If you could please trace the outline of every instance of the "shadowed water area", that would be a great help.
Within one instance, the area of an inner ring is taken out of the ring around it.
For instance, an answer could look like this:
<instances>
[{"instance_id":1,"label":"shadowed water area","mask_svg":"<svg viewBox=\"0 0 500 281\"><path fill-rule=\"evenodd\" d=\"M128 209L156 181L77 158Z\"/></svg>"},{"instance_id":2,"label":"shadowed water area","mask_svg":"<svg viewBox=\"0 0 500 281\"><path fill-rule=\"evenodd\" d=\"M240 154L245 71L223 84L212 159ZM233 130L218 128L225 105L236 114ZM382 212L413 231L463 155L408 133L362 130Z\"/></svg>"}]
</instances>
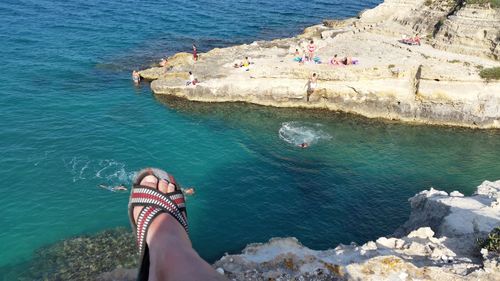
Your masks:
<instances>
[{"instance_id":1,"label":"shadowed water area","mask_svg":"<svg viewBox=\"0 0 500 281\"><path fill-rule=\"evenodd\" d=\"M406 220L410 210L407 199L420 190L433 186L447 191L458 190L469 195L484 179L497 180L500 174L500 132L440 127L413 126L367 119L333 112L267 108L241 104L203 104L153 96L147 84L134 87L130 80L130 69L147 67L162 56L189 49L194 41L202 52L217 47L293 35L325 18L343 18L356 15L362 9L375 6L380 1L167 1L21 1L5 0L0 3L0 61L3 71L0 86L0 179L5 183L1 186L0 277L4 280L14 280L13 266L30 260L36 249L76 235L90 234L113 227L128 225L127 208L128 194L100 189L98 185L130 184L135 171L146 166L161 167L174 174L182 186L195 186L198 194L187 199L191 233L194 246L204 258L212 262L226 252L238 252L249 242L263 242L274 236L294 236L310 248L323 249L352 241L362 242L391 233ZM307 150L296 146L303 139L312 144Z\"/></svg>"}]
</instances>

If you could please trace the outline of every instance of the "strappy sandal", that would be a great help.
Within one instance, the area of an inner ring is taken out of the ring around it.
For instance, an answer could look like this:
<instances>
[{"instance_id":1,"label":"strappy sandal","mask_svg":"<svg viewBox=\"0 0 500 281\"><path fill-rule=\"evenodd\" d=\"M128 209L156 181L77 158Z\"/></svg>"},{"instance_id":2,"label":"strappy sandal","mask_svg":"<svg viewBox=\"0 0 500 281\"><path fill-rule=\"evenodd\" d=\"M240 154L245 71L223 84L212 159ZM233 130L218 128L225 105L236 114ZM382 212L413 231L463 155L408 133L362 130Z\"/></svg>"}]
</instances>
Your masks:
<instances>
[{"instance_id":1,"label":"strappy sandal","mask_svg":"<svg viewBox=\"0 0 500 281\"><path fill-rule=\"evenodd\" d=\"M173 176L162 170L154 168L147 168L139 172L134 182L129 201L128 209L130 222L135 235L140 255L140 266L138 276L138 280L148 280L150 260L149 259L149 249L146 240L149 227L154 219L160 214L167 213L176 219L184 228L188 234L187 215L185 205L185 198L179 186L177 185ZM175 185L175 191L170 193L164 193L159 190L158 186L161 180L165 180L167 183L171 183ZM150 174L157 178L157 184L156 189L151 187L145 186L140 184L143 179ZM135 221L133 211L135 207L143 207L138 216L137 221Z\"/></svg>"}]
</instances>

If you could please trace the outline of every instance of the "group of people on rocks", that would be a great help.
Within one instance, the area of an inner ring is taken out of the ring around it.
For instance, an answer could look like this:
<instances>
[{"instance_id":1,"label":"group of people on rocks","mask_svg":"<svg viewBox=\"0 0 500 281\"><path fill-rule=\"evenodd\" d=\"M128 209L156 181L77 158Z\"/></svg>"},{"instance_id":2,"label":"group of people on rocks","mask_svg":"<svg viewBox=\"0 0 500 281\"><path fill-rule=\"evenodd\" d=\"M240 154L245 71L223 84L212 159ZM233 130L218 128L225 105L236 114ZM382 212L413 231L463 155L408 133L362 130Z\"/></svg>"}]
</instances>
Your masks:
<instances>
[{"instance_id":1,"label":"group of people on rocks","mask_svg":"<svg viewBox=\"0 0 500 281\"><path fill-rule=\"evenodd\" d=\"M306 63L311 62L318 64L322 63L320 57L316 56L315 53L317 48L312 39L307 46L302 52L297 48L295 49L294 56L294 60L302 64ZM336 66L350 65L357 64L358 60L354 59L350 56L346 56L340 59L336 53L328 62L328 64Z\"/></svg>"},{"instance_id":2,"label":"group of people on rocks","mask_svg":"<svg viewBox=\"0 0 500 281\"><path fill-rule=\"evenodd\" d=\"M315 56L315 53L317 49L316 45L315 45L313 40L311 40L307 46L301 51L297 48L294 53L295 57L294 60L302 64L309 62L313 62L318 64L322 62L321 61L319 57Z\"/></svg>"},{"instance_id":3,"label":"group of people on rocks","mask_svg":"<svg viewBox=\"0 0 500 281\"><path fill-rule=\"evenodd\" d=\"M195 86L198 82L197 78L195 78L193 74L190 70L189 73L189 79L186 83L186 86L191 85ZM139 71L135 70L133 70L132 75L132 79L136 85L140 83L141 79L141 77ZM196 45L192 43L193 56L193 60L197 62L199 58ZM168 58L165 57L160 60L159 65L161 67L167 67L168 63ZM248 61L248 56L247 59Z\"/></svg>"}]
</instances>

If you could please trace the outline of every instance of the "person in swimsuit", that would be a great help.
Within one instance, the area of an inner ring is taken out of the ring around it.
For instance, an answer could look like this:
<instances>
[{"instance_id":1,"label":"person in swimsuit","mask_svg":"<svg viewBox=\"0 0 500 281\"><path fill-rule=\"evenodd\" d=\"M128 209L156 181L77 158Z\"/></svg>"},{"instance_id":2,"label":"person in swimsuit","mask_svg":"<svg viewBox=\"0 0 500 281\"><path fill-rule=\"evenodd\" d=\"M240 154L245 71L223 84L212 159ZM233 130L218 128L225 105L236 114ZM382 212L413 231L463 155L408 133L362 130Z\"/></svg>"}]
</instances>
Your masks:
<instances>
[{"instance_id":1,"label":"person in swimsuit","mask_svg":"<svg viewBox=\"0 0 500 281\"><path fill-rule=\"evenodd\" d=\"M192 85L195 86L198 82L197 77L196 79L191 71L189 71L189 81L186 82L186 86Z\"/></svg>"},{"instance_id":2,"label":"person in swimsuit","mask_svg":"<svg viewBox=\"0 0 500 281\"><path fill-rule=\"evenodd\" d=\"M314 55L316 48L316 47L313 40L312 39L307 47L309 60L309 61L313 61L314 59Z\"/></svg>"},{"instance_id":3,"label":"person in swimsuit","mask_svg":"<svg viewBox=\"0 0 500 281\"><path fill-rule=\"evenodd\" d=\"M102 184L101 184L98 186L104 189L106 189L113 192L120 191L126 191L128 190L125 186L124 184L119 184L121 185L115 186L113 187Z\"/></svg>"},{"instance_id":4,"label":"person in swimsuit","mask_svg":"<svg viewBox=\"0 0 500 281\"><path fill-rule=\"evenodd\" d=\"M307 88L307 93L306 98L307 96L307 101L309 101L309 96L313 94L315 90L317 85L317 81L318 75L315 73L313 73L306 84Z\"/></svg>"},{"instance_id":5,"label":"person in swimsuit","mask_svg":"<svg viewBox=\"0 0 500 281\"><path fill-rule=\"evenodd\" d=\"M301 148L307 148L309 146L307 142L304 142L299 145Z\"/></svg>"},{"instance_id":6,"label":"person in swimsuit","mask_svg":"<svg viewBox=\"0 0 500 281\"><path fill-rule=\"evenodd\" d=\"M184 194L189 195L194 195L195 193L195 189L191 187L192 188L180 189L182 190Z\"/></svg>"},{"instance_id":7,"label":"person in swimsuit","mask_svg":"<svg viewBox=\"0 0 500 281\"><path fill-rule=\"evenodd\" d=\"M192 45L193 53L193 60L196 61L198 60L197 48L195 44Z\"/></svg>"},{"instance_id":8,"label":"person in swimsuit","mask_svg":"<svg viewBox=\"0 0 500 281\"><path fill-rule=\"evenodd\" d=\"M132 75L132 80L135 81L133 82L137 84L139 83L141 78L139 72L137 70L133 70Z\"/></svg>"},{"instance_id":9,"label":"person in swimsuit","mask_svg":"<svg viewBox=\"0 0 500 281\"><path fill-rule=\"evenodd\" d=\"M165 67L167 64L168 60L166 58L162 58L159 64L161 67Z\"/></svg>"},{"instance_id":10,"label":"person in swimsuit","mask_svg":"<svg viewBox=\"0 0 500 281\"><path fill-rule=\"evenodd\" d=\"M341 64L337 56L337 54L335 54L333 58L330 60L330 64L335 65L339 65Z\"/></svg>"}]
</instances>

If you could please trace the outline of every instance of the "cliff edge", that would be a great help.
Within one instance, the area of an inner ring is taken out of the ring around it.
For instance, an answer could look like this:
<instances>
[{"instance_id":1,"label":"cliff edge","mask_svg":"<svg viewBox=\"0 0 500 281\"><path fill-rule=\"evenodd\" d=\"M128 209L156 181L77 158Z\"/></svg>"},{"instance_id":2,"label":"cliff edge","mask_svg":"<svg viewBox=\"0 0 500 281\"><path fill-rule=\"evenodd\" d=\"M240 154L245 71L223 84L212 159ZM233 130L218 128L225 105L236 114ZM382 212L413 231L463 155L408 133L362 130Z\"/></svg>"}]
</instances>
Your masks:
<instances>
[{"instance_id":1,"label":"cliff edge","mask_svg":"<svg viewBox=\"0 0 500 281\"><path fill-rule=\"evenodd\" d=\"M231 280L415 280L500 280L500 264L499 253L492 253L478 246L477 239L487 236L490 231L496 227L500 227L500 180L495 182L484 181L477 189L473 196L467 197L456 191L449 194L432 188L422 192L409 199L412 209L409 220L390 238L382 237L359 246L354 243L350 245L340 245L333 249L322 251L312 250L302 245L294 238L274 238L266 243L249 244L240 254L224 256L213 265Z\"/></svg>"}]
</instances>

